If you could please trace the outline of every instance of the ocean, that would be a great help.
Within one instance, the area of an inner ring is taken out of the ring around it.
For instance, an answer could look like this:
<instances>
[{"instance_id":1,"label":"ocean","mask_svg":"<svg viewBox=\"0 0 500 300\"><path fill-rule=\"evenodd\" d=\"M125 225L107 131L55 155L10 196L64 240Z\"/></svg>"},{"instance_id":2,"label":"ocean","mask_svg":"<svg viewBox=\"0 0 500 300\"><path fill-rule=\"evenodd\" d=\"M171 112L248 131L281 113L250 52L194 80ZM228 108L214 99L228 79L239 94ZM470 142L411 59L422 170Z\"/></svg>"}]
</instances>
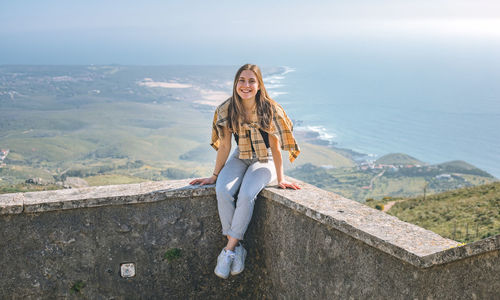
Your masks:
<instances>
[{"instance_id":1,"label":"ocean","mask_svg":"<svg viewBox=\"0 0 500 300\"><path fill-rule=\"evenodd\" d=\"M265 82L270 93L285 109L292 119L299 121L299 128L318 131L322 138L339 147L348 148L368 155L374 159L388 153L403 152L430 164L462 159L500 178L500 48L471 47L452 45L448 48L442 46L437 49L427 49L420 45L423 50L419 52L417 46L407 45L399 49L393 48L389 51L381 51L381 47L376 48L371 56L368 49L353 51L347 48L320 54L309 61L298 60L284 67L281 73L265 76Z\"/></svg>"}]
</instances>

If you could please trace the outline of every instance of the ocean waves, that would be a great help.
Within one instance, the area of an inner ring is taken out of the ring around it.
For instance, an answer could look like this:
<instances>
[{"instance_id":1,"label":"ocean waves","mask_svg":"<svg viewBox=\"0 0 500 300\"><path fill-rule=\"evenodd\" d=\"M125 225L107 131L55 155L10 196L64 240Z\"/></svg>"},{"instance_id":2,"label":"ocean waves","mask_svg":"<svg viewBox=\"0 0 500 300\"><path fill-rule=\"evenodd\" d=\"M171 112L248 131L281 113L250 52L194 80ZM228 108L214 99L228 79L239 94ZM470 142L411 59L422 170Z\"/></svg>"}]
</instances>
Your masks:
<instances>
[{"instance_id":1,"label":"ocean waves","mask_svg":"<svg viewBox=\"0 0 500 300\"><path fill-rule=\"evenodd\" d=\"M269 73L265 73L263 76L264 83L267 91L272 98L277 98L283 95L287 95L289 91L283 90L287 86L282 82L286 79L285 75L295 71L295 69L287 66L283 66L274 70Z\"/></svg>"}]
</instances>

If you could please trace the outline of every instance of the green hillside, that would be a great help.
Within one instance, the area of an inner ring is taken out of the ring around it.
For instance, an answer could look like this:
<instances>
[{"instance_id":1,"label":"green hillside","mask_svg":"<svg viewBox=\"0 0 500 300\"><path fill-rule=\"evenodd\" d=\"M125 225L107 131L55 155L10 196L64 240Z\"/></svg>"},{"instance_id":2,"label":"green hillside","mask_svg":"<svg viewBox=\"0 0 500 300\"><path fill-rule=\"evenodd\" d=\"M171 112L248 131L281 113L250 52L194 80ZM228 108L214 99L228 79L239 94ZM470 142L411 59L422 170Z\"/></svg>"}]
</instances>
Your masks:
<instances>
[{"instance_id":1,"label":"green hillside","mask_svg":"<svg viewBox=\"0 0 500 300\"><path fill-rule=\"evenodd\" d=\"M376 164L397 165L424 165L425 163L409 155L402 153L390 153L392 154L387 154L381 157L375 161Z\"/></svg>"},{"instance_id":2,"label":"green hillside","mask_svg":"<svg viewBox=\"0 0 500 300\"><path fill-rule=\"evenodd\" d=\"M471 242L495 235L500 234L500 182L495 182L489 184L459 189L423 197L395 199L387 199L380 201L369 201L367 204L372 207L377 207L381 208L392 200L397 202L386 212L406 222L412 223L440 234L441 236L463 242Z\"/></svg>"},{"instance_id":3,"label":"green hillside","mask_svg":"<svg viewBox=\"0 0 500 300\"><path fill-rule=\"evenodd\" d=\"M489 174L476 168L462 168L455 166L453 174L446 174L450 170L437 165L428 165L398 168L370 168L364 169L360 167L321 167L312 163L308 163L287 171L286 174L319 187L339 194L347 198L365 203L366 199L382 199L386 197L415 197L423 194L425 189L426 194L432 194L464 187L490 183L497 180Z\"/></svg>"},{"instance_id":4,"label":"green hillside","mask_svg":"<svg viewBox=\"0 0 500 300\"><path fill-rule=\"evenodd\" d=\"M450 173L459 172L463 174L471 174L483 176L488 177L493 177L493 176L486 172L464 161L458 160L454 160L456 161L452 161L443 163L436 165L440 168L444 171Z\"/></svg>"},{"instance_id":5,"label":"green hillside","mask_svg":"<svg viewBox=\"0 0 500 300\"><path fill-rule=\"evenodd\" d=\"M285 170L292 169L298 166L306 164L325 165L337 168L345 168L354 167L355 165L354 161L346 156L335 149L329 147L318 145L308 143L297 138L297 142L300 146L301 152L299 156L293 163L294 164L289 163L288 155L288 151L283 151L284 157L284 166Z\"/></svg>"},{"instance_id":6,"label":"green hillside","mask_svg":"<svg viewBox=\"0 0 500 300\"><path fill-rule=\"evenodd\" d=\"M216 154L210 145L211 125L214 110L213 106L200 104L199 100L210 100L211 92L224 93L232 88L219 79L233 77L234 68L229 66L213 67L81 66L0 66L0 105L2 113L0 120L0 149L6 149L10 151L5 159L0 162L0 187L4 191L16 191L39 190L45 187L25 184L26 179L41 178L48 188L60 187L67 176L85 178L90 185L116 184L155 180L177 179L191 177L209 176L212 172ZM356 164L350 158L334 149L313 144L316 137L304 138L299 133L298 140L303 152L293 165L289 163L287 153L283 152L285 170L307 163L340 167L352 167ZM192 88L169 88L149 87L139 84L147 78L160 82L174 82L184 84Z\"/></svg>"}]
</instances>

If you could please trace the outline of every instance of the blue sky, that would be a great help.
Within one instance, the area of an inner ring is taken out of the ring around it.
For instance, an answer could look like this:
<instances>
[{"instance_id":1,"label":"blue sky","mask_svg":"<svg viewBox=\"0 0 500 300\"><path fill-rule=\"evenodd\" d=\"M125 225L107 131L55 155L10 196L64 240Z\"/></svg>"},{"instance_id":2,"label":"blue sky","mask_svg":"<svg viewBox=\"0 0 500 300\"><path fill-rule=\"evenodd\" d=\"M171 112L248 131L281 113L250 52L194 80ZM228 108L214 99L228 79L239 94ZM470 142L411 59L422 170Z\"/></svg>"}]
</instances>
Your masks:
<instances>
[{"instance_id":1,"label":"blue sky","mask_svg":"<svg viewBox=\"0 0 500 300\"><path fill-rule=\"evenodd\" d=\"M425 41L447 40L457 42L500 43L500 1L492 0L466 1L462 0L406 1L381 0L361 1L228 1L66 1L1 1L0 8L0 64L110 64L237 64L241 61L258 59L271 61L282 60L285 64L288 56L295 56L312 48L329 48L346 45L356 41L395 43L410 39L421 39Z\"/></svg>"}]
</instances>

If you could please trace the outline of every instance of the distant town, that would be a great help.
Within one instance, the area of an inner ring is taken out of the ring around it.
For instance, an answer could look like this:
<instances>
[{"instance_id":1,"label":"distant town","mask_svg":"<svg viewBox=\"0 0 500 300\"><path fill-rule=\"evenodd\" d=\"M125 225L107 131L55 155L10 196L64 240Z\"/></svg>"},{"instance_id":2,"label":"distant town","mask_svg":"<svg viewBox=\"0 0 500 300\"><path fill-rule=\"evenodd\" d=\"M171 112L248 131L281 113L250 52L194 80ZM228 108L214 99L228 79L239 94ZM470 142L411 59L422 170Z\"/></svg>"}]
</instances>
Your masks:
<instances>
[{"instance_id":1,"label":"distant town","mask_svg":"<svg viewBox=\"0 0 500 300\"><path fill-rule=\"evenodd\" d=\"M4 167L6 165L4 161L7 156L8 155L10 150L8 149L0 149L0 168Z\"/></svg>"},{"instance_id":2,"label":"distant town","mask_svg":"<svg viewBox=\"0 0 500 300\"><path fill-rule=\"evenodd\" d=\"M417 171L427 172L440 169L436 166L429 165L413 164L378 164L374 162L367 161L358 165L358 169L363 171L370 170L374 170L378 169L390 172L396 172L402 169L423 168ZM436 179L451 179L453 174L441 173L443 174L434 175Z\"/></svg>"},{"instance_id":3,"label":"distant town","mask_svg":"<svg viewBox=\"0 0 500 300\"><path fill-rule=\"evenodd\" d=\"M378 164L373 161L366 161L359 164L359 169L363 170L374 169L389 169L395 171L396 171L403 168L407 168L422 167L422 165L418 164L407 164L403 165L403 164L398 165L390 164Z\"/></svg>"}]
</instances>

